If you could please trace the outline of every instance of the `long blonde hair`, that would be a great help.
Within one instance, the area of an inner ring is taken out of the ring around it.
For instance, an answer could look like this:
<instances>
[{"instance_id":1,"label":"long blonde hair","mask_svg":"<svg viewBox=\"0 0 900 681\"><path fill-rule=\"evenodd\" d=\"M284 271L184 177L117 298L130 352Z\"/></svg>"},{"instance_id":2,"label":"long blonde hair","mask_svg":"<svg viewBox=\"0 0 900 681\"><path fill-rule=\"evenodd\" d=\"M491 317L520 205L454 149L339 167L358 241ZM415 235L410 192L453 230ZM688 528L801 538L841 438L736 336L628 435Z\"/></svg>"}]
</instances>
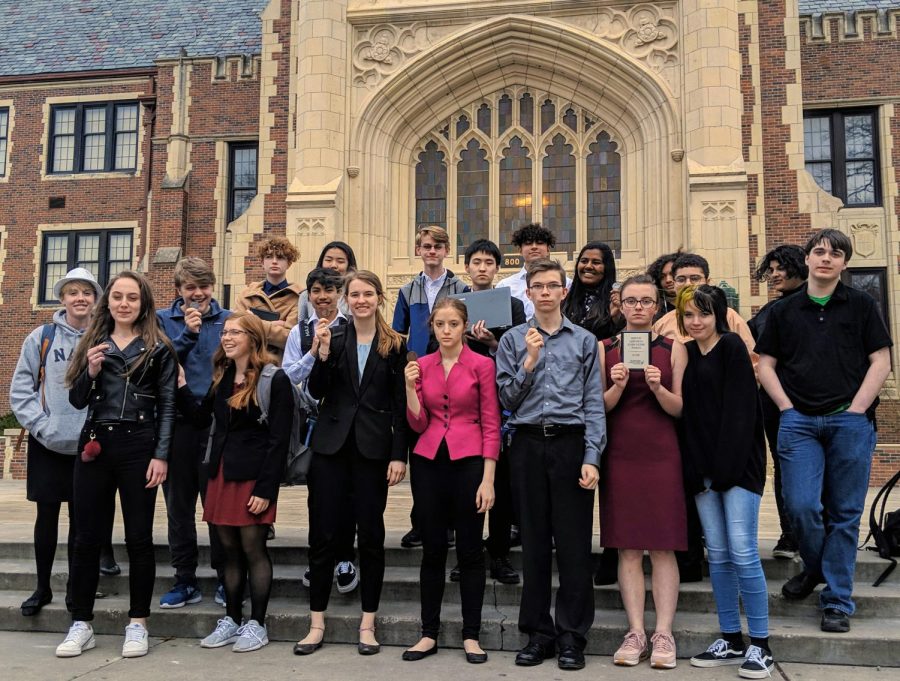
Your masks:
<instances>
[{"instance_id":1,"label":"long blonde hair","mask_svg":"<svg viewBox=\"0 0 900 681\"><path fill-rule=\"evenodd\" d=\"M254 314L247 312L234 312L227 318L225 323L236 321L238 325L246 334L251 346L243 386L234 392L228 401L229 406L236 409L244 409L248 407L251 401L256 402L256 390L260 374L266 364L278 364L267 350L267 336L265 328L261 320ZM211 390L215 391L223 378L228 368L233 365L233 361L226 356L221 343L213 355L213 377Z\"/></svg>"},{"instance_id":2,"label":"long blonde hair","mask_svg":"<svg viewBox=\"0 0 900 681\"><path fill-rule=\"evenodd\" d=\"M131 279L137 283L140 294L140 308L138 316L133 325L148 351L142 354L124 375L132 375L141 367L153 348L160 342L164 343L173 354L175 352L168 338L163 331L158 320L152 290L146 278L137 272L126 270L110 278L107 285L94 310L90 324L77 345L66 373L65 384L70 387L81 373L87 368L87 351L106 340L112 333L115 327L115 322L109 310L109 299L111 290L115 283L121 279Z\"/></svg>"},{"instance_id":3,"label":"long blonde hair","mask_svg":"<svg viewBox=\"0 0 900 681\"><path fill-rule=\"evenodd\" d=\"M403 340L402 336L392 329L383 316L382 311L384 304L384 290L381 282L377 275L370 271L364 270L359 270L348 272L344 280L344 286L345 296L349 291L349 286L352 281L359 280L375 289L378 299L378 304L375 312L378 343L376 350L381 357L385 358L393 351L399 351Z\"/></svg>"}]
</instances>

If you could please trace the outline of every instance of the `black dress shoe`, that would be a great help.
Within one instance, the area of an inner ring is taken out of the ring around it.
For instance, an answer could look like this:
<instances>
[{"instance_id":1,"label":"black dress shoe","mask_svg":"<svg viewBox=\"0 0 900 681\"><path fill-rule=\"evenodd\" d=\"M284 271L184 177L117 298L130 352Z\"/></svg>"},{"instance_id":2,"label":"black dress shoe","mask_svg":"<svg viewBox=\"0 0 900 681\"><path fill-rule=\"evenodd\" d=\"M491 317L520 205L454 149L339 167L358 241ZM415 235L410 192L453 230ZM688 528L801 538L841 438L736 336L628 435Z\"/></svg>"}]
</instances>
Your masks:
<instances>
[{"instance_id":1,"label":"black dress shoe","mask_svg":"<svg viewBox=\"0 0 900 681\"><path fill-rule=\"evenodd\" d=\"M841 633L847 633L850 629L850 623L848 615L834 608L825 608L822 616L821 625L822 632Z\"/></svg>"},{"instance_id":2,"label":"black dress shoe","mask_svg":"<svg viewBox=\"0 0 900 681\"><path fill-rule=\"evenodd\" d=\"M520 583L520 576L513 567L508 557L494 558L491 563L490 572L491 578L501 583L514 585Z\"/></svg>"},{"instance_id":3,"label":"black dress shoe","mask_svg":"<svg viewBox=\"0 0 900 681\"><path fill-rule=\"evenodd\" d=\"M812 594L818 584L823 583L824 579L818 575L814 575L806 571L804 571L799 574L794 576L785 583L782 588L782 593L785 598L789 600L800 600L805 598Z\"/></svg>"},{"instance_id":4,"label":"black dress shoe","mask_svg":"<svg viewBox=\"0 0 900 681\"><path fill-rule=\"evenodd\" d=\"M449 574L449 581L456 583L460 582L460 569L457 563L451 570Z\"/></svg>"},{"instance_id":5,"label":"black dress shoe","mask_svg":"<svg viewBox=\"0 0 900 681\"><path fill-rule=\"evenodd\" d=\"M417 529L413 528L401 538L401 547L406 548L414 548L422 546L422 539Z\"/></svg>"},{"instance_id":6,"label":"black dress shoe","mask_svg":"<svg viewBox=\"0 0 900 681\"><path fill-rule=\"evenodd\" d=\"M438 650L438 646L436 642L433 647L425 651L411 650L409 649L404 651L402 655L402 660L407 661L418 661L423 659L426 657L436 654Z\"/></svg>"},{"instance_id":7,"label":"black dress shoe","mask_svg":"<svg viewBox=\"0 0 900 681\"><path fill-rule=\"evenodd\" d=\"M552 658L555 652L552 645L542 645L538 643L530 643L517 653L515 660L516 666L536 666L542 664L544 660Z\"/></svg>"},{"instance_id":8,"label":"black dress shoe","mask_svg":"<svg viewBox=\"0 0 900 681\"><path fill-rule=\"evenodd\" d=\"M121 574L121 569L112 554L102 554L100 560L99 571L101 575L108 576L117 576Z\"/></svg>"},{"instance_id":9,"label":"black dress shoe","mask_svg":"<svg viewBox=\"0 0 900 681\"><path fill-rule=\"evenodd\" d=\"M563 670L579 670L585 668L585 658L583 652L573 646L565 646L560 648L558 659L558 667Z\"/></svg>"},{"instance_id":10,"label":"black dress shoe","mask_svg":"<svg viewBox=\"0 0 900 681\"><path fill-rule=\"evenodd\" d=\"M52 592L48 591L35 591L32 595L21 604L21 614L24 616L33 616L39 613L43 606L49 604L52 600Z\"/></svg>"},{"instance_id":11,"label":"black dress shoe","mask_svg":"<svg viewBox=\"0 0 900 681\"><path fill-rule=\"evenodd\" d=\"M487 653L476 653L466 652L465 655L466 661L471 664L481 664L487 662L488 657Z\"/></svg>"}]
</instances>

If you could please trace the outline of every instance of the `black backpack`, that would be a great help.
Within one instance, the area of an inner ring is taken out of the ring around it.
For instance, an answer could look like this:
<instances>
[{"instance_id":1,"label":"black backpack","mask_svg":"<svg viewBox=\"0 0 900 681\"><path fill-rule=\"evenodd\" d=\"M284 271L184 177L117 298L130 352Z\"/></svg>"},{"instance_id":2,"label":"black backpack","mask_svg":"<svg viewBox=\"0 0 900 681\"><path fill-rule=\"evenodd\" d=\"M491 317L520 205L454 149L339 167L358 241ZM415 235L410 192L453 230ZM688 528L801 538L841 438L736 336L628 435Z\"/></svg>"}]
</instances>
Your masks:
<instances>
[{"instance_id":1,"label":"black backpack","mask_svg":"<svg viewBox=\"0 0 900 681\"><path fill-rule=\"evenodd\" d=\"M875 547L868 547L868 550L877 552L880 557L891 562L872 585L876 587L883 583L897 566L897 561L893 556L900 556L900 509L885 513L885 508L889 495L900 479L900 470L879 490L873 501L870 511L870 532L864 544L868 542L869 538L874 539Z\"/></svg>"}]
</instances>

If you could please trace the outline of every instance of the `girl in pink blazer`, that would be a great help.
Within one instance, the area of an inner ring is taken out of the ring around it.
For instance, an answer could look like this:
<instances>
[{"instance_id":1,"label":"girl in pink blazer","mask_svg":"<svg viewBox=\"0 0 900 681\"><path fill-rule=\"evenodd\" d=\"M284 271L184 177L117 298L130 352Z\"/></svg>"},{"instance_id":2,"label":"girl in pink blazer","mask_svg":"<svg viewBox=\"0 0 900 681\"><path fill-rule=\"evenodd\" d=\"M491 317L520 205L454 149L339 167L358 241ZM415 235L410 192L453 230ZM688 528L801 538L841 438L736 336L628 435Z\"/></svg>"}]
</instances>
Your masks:
<instances>
[{"instance_id":1,"label":"girl in pink blazer","mask_svg":"<svg viewBox=\"0 0 900 681\"><path fill-rule=\"evenodd\" d=\"M484 663L488 658L478 642L485 581L485 568L482 543L484 515L494 503L494 474L500 447L500 417L493 361L468 349L463 340L468 319L465 305L457 299L444 298L435 303L429 324L439 344L439 351L406 365L407 418L410 425L420 435L411 458L411 486L421 526L423 553L420 574L422 639L403 653L403 660L415 661L436 653L447 558L447 529L455 529L463 622L462 634L467 662Z\"/></svg>"}]
</instances>

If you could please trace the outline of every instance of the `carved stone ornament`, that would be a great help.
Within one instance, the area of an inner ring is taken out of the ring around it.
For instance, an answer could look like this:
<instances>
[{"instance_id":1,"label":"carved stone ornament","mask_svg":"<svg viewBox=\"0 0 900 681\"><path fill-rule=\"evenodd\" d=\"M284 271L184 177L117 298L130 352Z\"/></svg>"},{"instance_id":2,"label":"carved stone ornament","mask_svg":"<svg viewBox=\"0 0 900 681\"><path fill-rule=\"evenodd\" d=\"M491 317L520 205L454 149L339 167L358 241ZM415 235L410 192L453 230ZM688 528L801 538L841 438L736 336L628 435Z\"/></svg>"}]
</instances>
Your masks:
<instances>
[{"instance_id":1,"label":"carved stone ornament","mask_svg":"<svg viewBox=\"0 0 900 681\"><path fill-rule=\"evenodd\" d=\"M854 252L865 258L871 257L876 253L878 241L879 225L868 223L855 224L850 226L851 235L854 243Z\"/></svg>"},{"instance_id":2,"label":"carved stone ornament","mask_svg":"<svg viewBox=\"0 0 900 681\"><path fill-rule=\"evenodd\" d=\"M361 169L357 166L351 166L347 168L347 173L350 178L354 178L358 177Z\"/></svg>"},{"instance_id":3,"label":"carved stone ornament","mask_svg":"<svg viewBox=\"0 0 900 681\"><path fill-rule=\"evenodd\" d=\"M736 202L733 200L719 200L717 201L702 201L702 219L705 221L714 221L732 219L736 217Z\"/></svg>"},{"instance_id":4,"label":"carved stone ornament","mask_svg":"<svg viewBox=\"0 0 900 681\"><path fill-rule=\"evenodd\" d=\"M298 218L297 225L297 231L298 235L315 237L324 236L327 218L312 217L314 218Z\"/></svg>"},{"instance_id":5,"label":"carved stone ornament","mask_svg":"<svg viewBox=\"0 0 900 681\"><path fill-rule=\"evenodd\" d=\"M676 162L680 162L683 160L685 153L685 149L673 149L671 152L671 158Z\"/></svg>"},{"instance_id":6,"label":"carved stone ornament","mask_svg":"<svg viewBox=\"0 0 900 681\"><path fill-rule=\"evenodd\" d=\"M383 78L388 76L397 70L411 57L419 53L436 40L437 36L422 23L414 23L404 26L397 26L389 24L379 24L366 29L361 29L356 33L353 54L354 75L353 80L354 85L361 85L369 88L377 86ZM444 28L444 33L452 31Z\"/></svg>"}]
</instances>

